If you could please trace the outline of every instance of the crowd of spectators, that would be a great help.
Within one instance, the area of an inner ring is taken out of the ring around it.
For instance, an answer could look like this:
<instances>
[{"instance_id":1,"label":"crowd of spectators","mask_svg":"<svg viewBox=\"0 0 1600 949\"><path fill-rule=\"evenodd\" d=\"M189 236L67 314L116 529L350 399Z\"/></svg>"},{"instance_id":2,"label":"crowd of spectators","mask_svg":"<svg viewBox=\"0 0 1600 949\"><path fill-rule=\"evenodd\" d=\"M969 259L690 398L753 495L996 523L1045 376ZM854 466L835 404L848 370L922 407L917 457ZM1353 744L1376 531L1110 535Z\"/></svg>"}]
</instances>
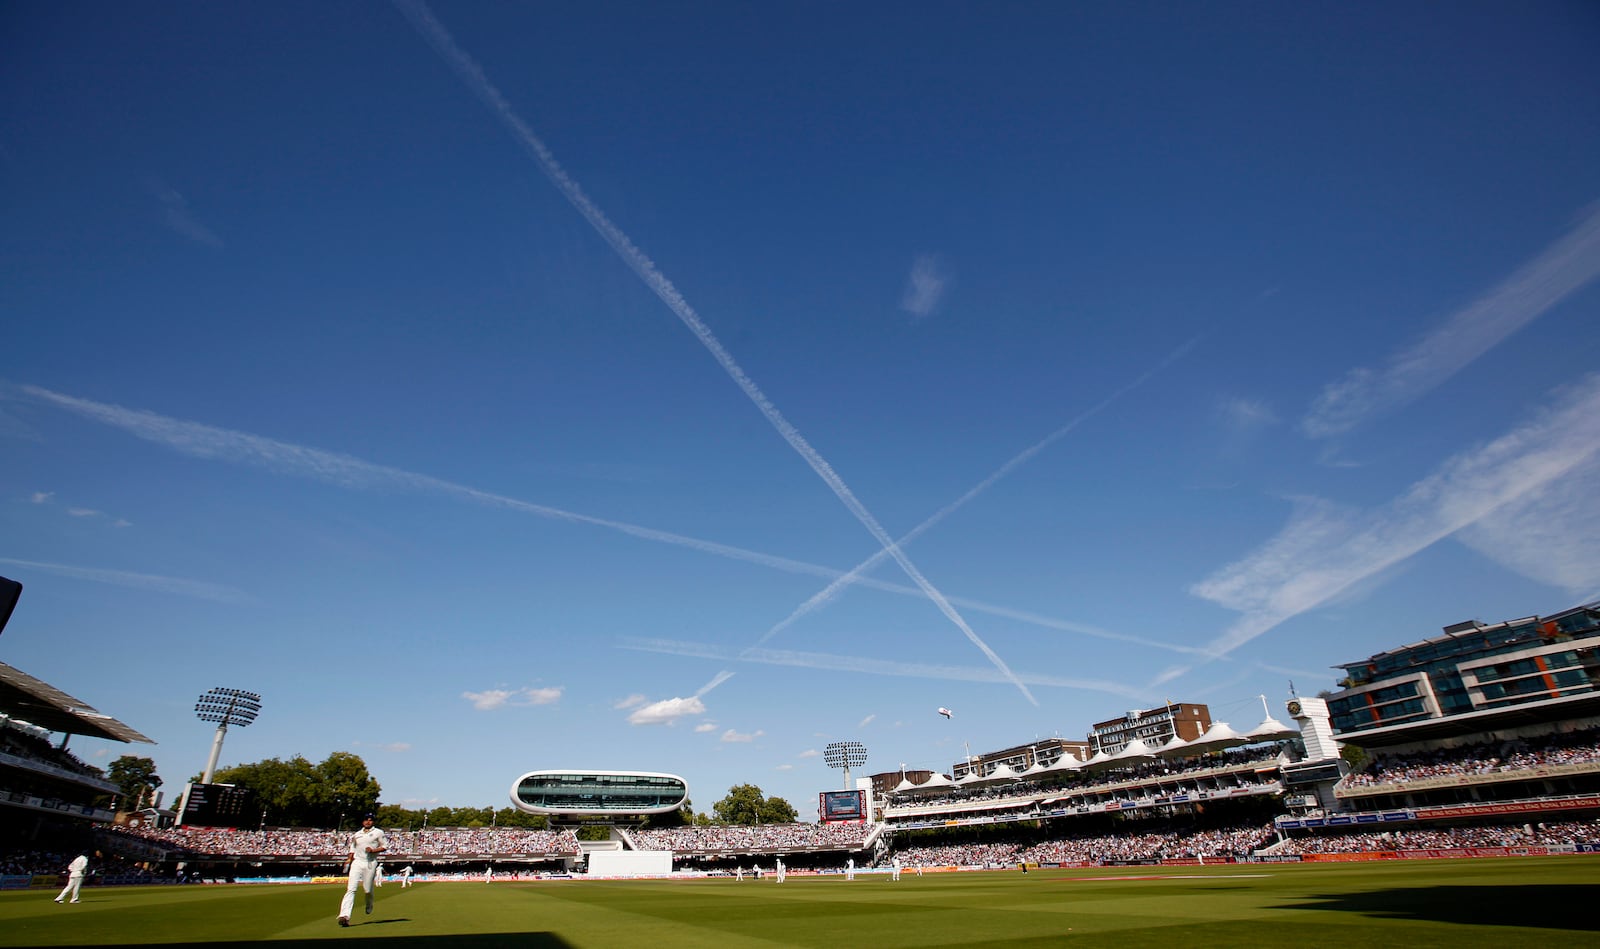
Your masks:
<instances>
[{"instance_id":1,"label":"crowd of spectators","mask_svg":"<svg viewBox=\"0 0 1600 949\"><path fill-rule=\"evenodd\" d=\"M46 736L34 733L38 730L22 723L7 721L0 724L0 752L24 759L55 767L72 773L104 780L105 776L103 771L80 760L69 751L53 746Z\"/></svg>"},{"instance_id":2,"label":"crowd of spectators","mask_svg":"<svg viewBox=\"0 0 1600 949\"><path fill-rule=\"evenodd\" d=\"M1249 858L1253 856L1307 855L1412 850L1600 844L1600 819L1581 821L1310 834L1280 838L1271 823L1257 820L1212 828L1151 823L1073 834L1052 833L1049 827L980 839L916 843L916 837L868 858L863 852L871 826L856 824L813 825L701 826L632 831L633 842L642 849L667 849L689 857L684 866L718 866L749 858L758 867L764 857L810 854L809 866L818 858L842 864L844 853L855 854L857 865L884 864L894 855L908 868L957 865L998 867L1025 864L1113 864L1174 859ZM249 830L117 828L123 842L141 843L167 861L109 852L94 862L99 883L136 883L170 879L174 860L283 858L290 862L338 861L344 855L343 835L329 830ZM426 831L392 831L386 863L449 861L462 857L577 855L578 842L571 832L514 828L432 828ZM0 874L59 874L75 854L51 849L13 848L0 853ZM164 867L164 879L151 870Z\"/></svg>"},{"instance_id":3,"label":"crowd of spectators","mask_svg":"<svg viewBox=\"0 0 1600 949\"><path fill-rule=\"evenodd\" d=\"M332 830L276 829L249 830L194 827L155 828L146 826L116 828L119 833L142 841L159 843L180 854L214 857L248 858L261 856L340 860L347 851L348 834ZM387 830L389 863L397 859L414 860L467 856L577 854L578 841L571 831L536 830L524 828L433 828L423 831Z\"/></svg>"},{"instance_id":4,"label":"crowd of spectators","mask_svg":"<svg viewBox=\"0 0 1600 949\"><path fill-rule=\"evenodd\" d=\"M992 841L896 847L894 851L906 866L1001 866L1025 863L1115 863L1164 859L1246 857L1276 841L1277 837L1271 823L1247 824L1211 829L1164 827L1133 832L1068 834L1035 840Z\"/></svg>"},{"instance_id":5,"label":"crowd of spectators","mask_svg":"<svg viewBox=\"0 0 1600 949\"><path fill-rule=\"evenodd\" d=\"M641 850L669 850L679 853L787 852L801 850L860 850L873 827L869 825L844 823L822 824L791 823L755 825L700 825L632 831L630 836Z\"/></svg>"},{"instance_id":6,"label":"crowd of spectators","mask_svg":"<svg viewBox=\"0 0 1600 949\"><path fill-rule=\"evenodd\" d=\"M1590 729L1532 739L1518 739L1510 741L1399 754L1377 754L1362 772L1350 774L1344 781L1344 788L1372 787L1443 777L1462 777L1509 773L1544 766L1600 762L1600 732Z\"/></svg>"},{"instance_id":7,"label":"crowd of spectators","mask_svg":"<svg viewBox=\"0 0 1600 949\"><path fill-rule=\"evenodd\" d=\"M1600 843L1600 819L1588 821L1513 825L1467 826L1425 830L1419 829L1297 836L1288 838L1272 850L1273 854L1313 854L1379 852L1405 850L1543 846L1583 843Z\"/></svg>"},{"instance_id":8,"label":"crowd of spectators","mask_svg":"<svg viewBox=\"0 0 1600 949\"><path fill-rule=\"evenodd\" d=\"M1255 767L1285 759L1288 749L1275 743L1182 759L1158 759L1110 770L1090 772L1074 771L1007 783L931 789L912 788L890 793L887 817L907 816L914 818L934 811L956 810L1014 800L1020 808L1051 798L1081 799L1085 805L1114 798L1131 800L1163 795L1222 791L1267 783L1257 776Z\"/></svg>"},{"instance_id":9,"label":"crowd of spectators","mask_svg":"<svg viewBox=\"0 0 1600 949\"><path fill-rule=\"evenodd\" d=\"M59 873L64 871L68 864L78 854L67 854L44 849L18 848L0 854L0 875L26 875Z\"/></svg>"}]
</instances>

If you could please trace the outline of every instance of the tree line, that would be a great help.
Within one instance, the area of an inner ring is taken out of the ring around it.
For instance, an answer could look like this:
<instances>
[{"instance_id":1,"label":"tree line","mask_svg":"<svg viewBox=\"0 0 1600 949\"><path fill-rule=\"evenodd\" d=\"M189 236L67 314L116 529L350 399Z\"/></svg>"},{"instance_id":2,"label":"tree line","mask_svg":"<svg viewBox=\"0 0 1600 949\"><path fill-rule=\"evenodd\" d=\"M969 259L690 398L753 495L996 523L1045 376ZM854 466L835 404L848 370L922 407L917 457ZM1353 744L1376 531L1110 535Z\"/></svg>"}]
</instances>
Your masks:
<instances>
[{"instance_id":1,"label":"tree line","mask_svg":"<svg viewBox=\"0 0 1600 949\"><path fill-rule=\"evenodd\" d=\"M213 782L252 789L262 812L258 820L260 826L340 829L356 826L366 813L373 813L379 827L421 830L430 827L513 827L542 829L548 826L546 819L511 807L437 807L413 809L380 802L381 787L359 755L336 751L316 765L299 754L285 761L275 758L223 768L214 773ZM794 807L780 797L766 796L756 784L738 784L713 805L711 814L696 813L688 800L679 811L653 817L646 826L733 824L740 825L792 823L798 818ZM127 811L149 803L163 783L151 758L125 755L112 762L107 777L121 788L117 808Z\"/></svg>"}]
</instances>

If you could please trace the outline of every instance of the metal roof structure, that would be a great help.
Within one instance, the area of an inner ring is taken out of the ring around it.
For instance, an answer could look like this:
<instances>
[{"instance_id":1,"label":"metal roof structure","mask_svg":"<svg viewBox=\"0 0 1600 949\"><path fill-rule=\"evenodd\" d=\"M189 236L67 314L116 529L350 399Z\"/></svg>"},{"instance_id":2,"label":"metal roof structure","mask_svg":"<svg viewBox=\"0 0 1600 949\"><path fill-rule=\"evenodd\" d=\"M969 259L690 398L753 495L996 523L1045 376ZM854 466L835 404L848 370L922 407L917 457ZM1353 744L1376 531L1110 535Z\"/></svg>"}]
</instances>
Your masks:
<instances>
[{"instance_id":1,"label":"metal roof structure","mask_svg":"<svg viewBox=\"0 0 1600 949\"><path fill-rule=\"evenodd\" d=\"M127 742L156 743L140 732L64 692L11 666L0 662L0 713L25 721L50 731Z\"/></svg>"}]
</instances>

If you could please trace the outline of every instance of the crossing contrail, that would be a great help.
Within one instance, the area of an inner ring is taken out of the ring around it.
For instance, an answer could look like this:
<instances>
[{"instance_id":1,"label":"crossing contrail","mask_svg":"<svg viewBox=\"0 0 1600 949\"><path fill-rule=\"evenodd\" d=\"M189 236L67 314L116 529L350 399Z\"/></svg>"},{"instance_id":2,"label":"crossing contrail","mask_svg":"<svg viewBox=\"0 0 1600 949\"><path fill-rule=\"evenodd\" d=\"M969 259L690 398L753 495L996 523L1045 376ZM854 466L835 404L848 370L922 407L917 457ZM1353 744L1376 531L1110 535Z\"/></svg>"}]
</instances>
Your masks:
<instances>
[{"instance_id":1,"label":"crossing contrail","mask_svg":"<svg viewBox=\"0 0 1600 949\"><path fill-rule=\"evenodd\" d=\"M22 385L17 390L39 401L101 423L191 457L227 462L352 489L385 488L439 495L552 520L603 528L633 537L796 574L831 579L843 575L838 569L621 521L584 514L501 495L427 475L375 463L348 455L59 393L38 386ZM1059 631L1190 654L1202 652L1196 648L1137 637L976 600L958 598L954 601L969 609ZM902 595L923 596L920 590L911 586L858 575L855 584Z\"/></svg>"},{"instance_id":2,"label":"crossing contrail","mask_svg":"<svg viewBox=\"0 0 1600 949\"><path fill-rule=\"evenodd\" d=\"M1139 387L1190 352L1199 341L1199 336L1184 343L1161 362L1013 457L958 498L943 507L895 542L897 547L905 546L927 531L1091 418L1099 414L1127 393ZM770 629L739 655L741 659L763 646L776 635L801 618L831 602L843 589L858 582L863 575L877 566L890 554L885 548L877 552L851 570L837 577ZM696 694L701 697L726 680L728 674L725 670Z\"/></svg>"},{"instance_id":3,"label":"crossing contrail","mask_svg":"<svg viewBox=\"0 0 1600 949\"><path fill-rule=\"evenodd\" d=\"M917 568L818 451L792 425L734 359L673 284L641 249L599 209L556 159L551 151L519 116L477 62L461 48L422 0L394 0L397 7L509 130L549 180L658 298L680 319L795 452L799 454L926 596L1034 706L1039 704L1028 688L995 651L976 633L943 594Z\"/></svg>"}]
</instances>

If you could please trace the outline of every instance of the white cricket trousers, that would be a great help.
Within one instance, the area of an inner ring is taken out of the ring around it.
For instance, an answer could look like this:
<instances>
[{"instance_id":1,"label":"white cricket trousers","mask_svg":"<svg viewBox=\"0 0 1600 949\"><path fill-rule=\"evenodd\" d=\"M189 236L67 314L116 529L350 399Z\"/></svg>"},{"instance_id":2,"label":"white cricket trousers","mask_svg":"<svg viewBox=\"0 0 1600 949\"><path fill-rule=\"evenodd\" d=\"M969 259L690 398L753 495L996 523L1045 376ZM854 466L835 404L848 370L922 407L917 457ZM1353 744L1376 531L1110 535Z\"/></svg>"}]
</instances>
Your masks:
<instances>
[{"instance_id":1,"label":"white cricket trousers","mask_svg":"<svg viewBox=\"0 0 1600 949\"><path fill-rule=\"evenodd\" d=\"M374 881L377 868L376 862L357 860L352 862L349 872L347 890L341 902L339 914L340 918L349 918L353 911L357 888L365 890L367 911L370 913L373 900Z\"/></svg>"}]
</instances>

